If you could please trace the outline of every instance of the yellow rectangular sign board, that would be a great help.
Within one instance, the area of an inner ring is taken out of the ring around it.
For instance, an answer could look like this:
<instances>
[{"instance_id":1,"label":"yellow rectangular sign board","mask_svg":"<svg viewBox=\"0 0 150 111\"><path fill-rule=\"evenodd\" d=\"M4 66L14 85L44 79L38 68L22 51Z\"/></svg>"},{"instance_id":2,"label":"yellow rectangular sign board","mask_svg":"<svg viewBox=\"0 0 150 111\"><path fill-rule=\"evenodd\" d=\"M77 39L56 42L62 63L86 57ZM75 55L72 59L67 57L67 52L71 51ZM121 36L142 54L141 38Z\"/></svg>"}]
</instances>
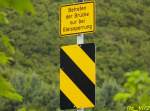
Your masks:
<instances>
[{"instance_id":1,"label":"yellow rectangular sign board","mask_svg":"<svg viewBox=\"0 0 150 111\"><path fill-rule=\"evenodd\" d=\"M93 43L90 43L86 44L74 45L62 46L60 49L60 107L62 110L71 109L91 108L94 108L95 106L95 96L96 76L96 72L95 53L95 44Z\"/></svg>"},{"instance_id":2,"label":"yellow rectangular sign board","mask_svg":"<svg viewBox=\"0 0 150 111\"><path fill-rule=\"evenodd\" d=\"M68 5L61 6L60 11L60 34L63 38L66 35L76 35L81 33L85 33L94 32L95 30L95 3L93 2L82 2L84 3L80 3Z\"/></svg>"}]
</instances>

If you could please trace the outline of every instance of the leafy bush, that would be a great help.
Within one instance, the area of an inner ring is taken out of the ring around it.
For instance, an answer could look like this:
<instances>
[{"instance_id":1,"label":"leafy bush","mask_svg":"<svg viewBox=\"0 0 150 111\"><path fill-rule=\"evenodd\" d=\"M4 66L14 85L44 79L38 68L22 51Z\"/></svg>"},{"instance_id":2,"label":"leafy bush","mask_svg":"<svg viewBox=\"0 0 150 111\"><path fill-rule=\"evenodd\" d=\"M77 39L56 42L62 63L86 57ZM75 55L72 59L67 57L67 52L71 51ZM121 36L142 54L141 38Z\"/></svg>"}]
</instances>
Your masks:
<instances>
[{"instance_id":1,"label":"leafy bush","mask_svg":"<svg viewBox=\"0 0 150 111\"><path fill-rule=\"evenodd\" d=\"M129 72L125 74L125 76L127 79L128 80L124 83L123 88L123 92L120 92L115 95L114 100L117 101L121 101L126 102L130 105L134 104L145 105L149 105L150 103L150 94L149 96L150 88L149 89L150 81L150 77L148 73L147 72L136 70L138 71Z\"/></svg>"}]
</instances>

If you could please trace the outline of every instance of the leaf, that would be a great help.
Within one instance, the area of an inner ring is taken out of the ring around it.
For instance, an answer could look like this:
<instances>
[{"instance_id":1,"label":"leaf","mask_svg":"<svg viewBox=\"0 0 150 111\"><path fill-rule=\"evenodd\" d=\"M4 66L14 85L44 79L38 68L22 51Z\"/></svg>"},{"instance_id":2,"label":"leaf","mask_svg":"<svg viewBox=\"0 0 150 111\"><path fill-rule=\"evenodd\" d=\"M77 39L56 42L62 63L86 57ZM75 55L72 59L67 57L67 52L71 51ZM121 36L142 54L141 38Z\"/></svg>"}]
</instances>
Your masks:
<instances>
[{"instance_id":1,"label":"leaf","mask_svg":"<svg viewBox=\"0 0 150 111\"><path fill-rule=\"evenodd\" d=\"M0 24L9 24L9 22L6 16L6 13L2 12L0 12Z\"/></svg>"},{"instance_id":2,"label":"leaf","mask_svg":"<svg viewBox=\"0 0 150 111\"><path fill-rule=\"evenodd\" d=\"M9 61L9 57L6 56L4 52L0 52L0 64L4 64L3 65L8 63Z\"/></svg>"},{"instance_id":3,"label":"leaf","mask_svg":"<svg viewBox=\"0 0 150 111\"><path fill-rule=\"evenodd\" d=\"M0 8L4 8L2 9L9 8L14 9L19 13L22 15L26 12L31 12L33 15L35 12L34 8L30 0L0 0Z\"/></svg>"},{"instance_id":4,"label":"leaf","mask_svg":"<svg viewBox=\"0 0 150 111\"><path fill-rule=\"evenodd\" d=\"M149 86L150 84L150 78L148 72L136 70L136 71L126 73L125 77L127 77L127 81L126 84L125 82L123 86L125 91L128 91L123 93L118 93L114 96L114 100L117 101L126 101L126 103L128 99L129 99L142 104L149 104L149 100L150 98L149 94L150 90ZM138 101L135 101L136 100Z\"/></svg>"},{"instance_id":5,"label":"leaf","mask_svg":"<svg viewBox=\"0 0 150 111\"><path fill-rule=\"evenodd\" d=\"M15 53L15 49L14 48L10 42L10 40L7 36L3 35L2 38L2 42L4 45L12 55L13 54Z\"/></svg>"},{"instance_id":6,"label":"leaf","mask_svg":"<svg viewBox=\"0 0 150 111\"><path fill-rule=\"evenodd\" d=\"M32 4L30 0L15 0L11 1L11 4L10 4L12 8L13 8L19 13L22 15L26 12L31 12L33 15L35 12L35 11Z\"/></svg>"},{"instance_id":7,"label":"leaf","mask_svg":"<svg viewBox=\"0 0 150 111\"><path fill-rule=\"evenodd\" d=\"M17 110L18 111L26 111L26 109L27 108L23 107Z\"/></svg>"},{"instance_id":8,"label":"leaf","mask_svg":"<svg viewBox=\"0 0 150 111\"><path fill-rule=\"evenodd\" d=\"M9 7L10 3L11 0L0 0L0 8L4 8Z\"/></svg>"},{"instance_id":9,"label":"leaf","mask_svg":"<svg viewBox=\"0 0 150 111\"><path fill-rule=\"evenodd\" d=\"M141 104L149 105L150 103L149 99L150 101L150 96L147 92L147 94L144 94L141 96L139 98Z\"/></svg>"},{"instance_id":10,"label":"leaf","mask_svg":"<svg viewBox=\"0 0 150 111\"><path fill-rule=\"evenodd\" d=\"M23 101L23 97L19 94L18 94L11 84L10 82L9 82L1 76L0 77L0 96L3 97L4 97L11 100L22 102Z\"/></svg>"},{"instance_id":11,"label":"leaf","mask_svg":"<svg viewBox=\"0 0 150 111\"><path fill-rule=\"evenodd\" d=\"M125 101L131 97L132 95L129 93L119 93L114 96L114 101Z\"/></svg>"}]
</instances>

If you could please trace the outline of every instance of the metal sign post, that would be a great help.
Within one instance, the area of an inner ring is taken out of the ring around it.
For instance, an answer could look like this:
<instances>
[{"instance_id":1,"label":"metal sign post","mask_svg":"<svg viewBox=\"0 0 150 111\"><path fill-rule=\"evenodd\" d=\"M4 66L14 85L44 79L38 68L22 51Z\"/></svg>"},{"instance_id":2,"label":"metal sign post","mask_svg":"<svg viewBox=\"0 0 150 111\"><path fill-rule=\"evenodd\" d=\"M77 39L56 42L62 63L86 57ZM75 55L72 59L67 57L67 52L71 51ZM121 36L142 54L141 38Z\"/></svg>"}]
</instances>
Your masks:
<instances>
[{"instance_id":1,"label":"metal sign post","mask_svg":"<svg viewBox=\"0 0 150 111\"><path fill-rule=\"evenodd\" d=\"M84 34L79 34L77 37L77 44L83 44L84 42ZM84 2L84 0L78 0L78 2ZM82 110L81 109L81 111L82 111Z\"/></svg>"},{"instance_id":2,"label":"metal sign post","mask_svg":"<svg viewBox=\"0 0 150 111\"><path fill-rule=\"evenodd\" d=\"M79 34L77 37L77 44L83 44L84 42L84 34ZM84 109L79 109L76 111L84 111ZM78 2L84 2L84 0L78 0Z\"/></svg>"},{"instance_id":3,"label":"metal sign post","mask_svg":"<svg viewBox=\"0 0 150 111\"><path fill-rule=\"evenodd\" d=\"M81 34L77 36L77 44L83 44L84 42L84 34ZM84 109L79 109L76 111L84 111Z\"/></svg>"},{"instance_id":4,"label":"metal sign post","mask_svg":"<svg viewBox=\"0 0 150 111\"><path fill-rule=\"evenodd\" d=\"M79 34L77 37L77 44L83 44L84 42L84 34Z\"/></svg>"},{"instance_id":5,"label":"metal sign post","mask_svg":"<svg viewBox=\"0 0 150 111\"><path fill-rule=\"evenodd\" d=\"M76 110L79 111L84 111L84 109L79 109L81 110Z\"/></svg>"}]
</instances>

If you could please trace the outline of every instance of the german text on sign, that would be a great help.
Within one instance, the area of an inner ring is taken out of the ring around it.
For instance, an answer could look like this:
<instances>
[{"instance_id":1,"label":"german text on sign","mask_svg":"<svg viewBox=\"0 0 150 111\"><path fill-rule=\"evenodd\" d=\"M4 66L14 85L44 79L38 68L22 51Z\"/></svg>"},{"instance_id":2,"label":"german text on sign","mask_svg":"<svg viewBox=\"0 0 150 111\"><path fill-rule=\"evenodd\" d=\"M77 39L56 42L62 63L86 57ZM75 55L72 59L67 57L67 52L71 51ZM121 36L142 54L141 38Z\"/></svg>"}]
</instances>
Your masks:
<instances>
[{"instance_id":1,"label":"german text on sign","mask_svg":"<svg viewBox=\"0 0 150 111\"><path fill-rule=\"evenodd\" d=\"M92 43L88 43L90 44L73 45L65 46L61 47L60 52L60 105L61 109L65 109L84 108L93 108L95 105L95 86L96 82L95 71L95 45Z\"/></svg>"},{"instance_id":2,"label":"german text on sign","mask_svg":"<svg viewBox=\"0 0 150 111\"><path fill-rule=\"evenodd\" d=\"M70 35L82 33L94 32L95 30L95 6L94 2L84 2L86 3L82 3L67 5L65 5L60 8L60 34L62 37L66 35Z\"/></svg>"}]
</instances>

